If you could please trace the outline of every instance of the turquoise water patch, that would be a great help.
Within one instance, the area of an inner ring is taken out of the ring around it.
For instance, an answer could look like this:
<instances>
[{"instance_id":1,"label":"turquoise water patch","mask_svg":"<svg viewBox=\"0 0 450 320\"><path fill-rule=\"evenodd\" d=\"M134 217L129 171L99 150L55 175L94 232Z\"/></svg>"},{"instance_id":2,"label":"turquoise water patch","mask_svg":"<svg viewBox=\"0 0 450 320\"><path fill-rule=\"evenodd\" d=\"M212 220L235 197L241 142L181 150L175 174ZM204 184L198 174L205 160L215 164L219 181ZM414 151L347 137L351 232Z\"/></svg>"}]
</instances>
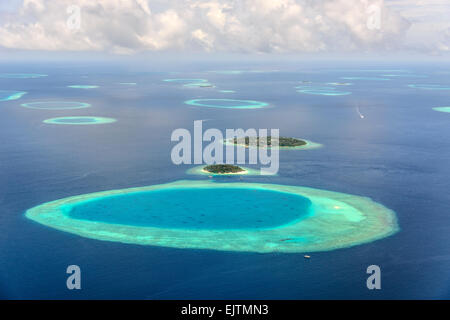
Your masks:
<instances>
[{"instance_id":1,"label":"turquoise water patch","mask_svg":"<svg viewBox=\"0 0 450 320\"><path fill-rule=\"evenodd\" d=\"M402 75L396 74L384 74L383 77L398 78L425 78L429 77L425 75L407 74L400 74Z\"/></svg>"},{"instance_id":2,"label":"turquoise water patch","mask_svg":"<svg viewBox=\"0 0 450 320\"><path fill-rule=\"evenodd\" d=\"M213 87L213 84L212 84L208 82L202 82L198 83L189 83L182 85L185 87Z\"/></svg>"},{"instance_id":3,"label":"turquoise water patch","mask_svg":"<svg viewBox=\"0 0 450 320\"><path fill-rule=\"evenodd\" d=\"M345 91L341 91L335 90L336 91L330 90L331 91L323 90L315 90L304 89L300 90L297 90L297 92L307 94L315 95L332 96L340 96L349 95L353 93Z\"/></svg>"},{"instance_id":4,"label":"turquoise water patch","mask_svg":"<svg viewBox=\"0 0 450 320\"><path fill-rule=\"evenodd\" d=\"M235 91L233 90L220 90L221 93L235 93Z\"/></svg>"},{"instance_id":5,"label":"turquoise water patch","mask_svg":"<svg viewBox=\"0 0 450 320\"><path fill-rule=\"evenodd\" d=\"M28 108L36 109L55 110L77 109L87 108L91 106L90 104L81 102L56 101L43 101L41 102L34 102L21 104L21 106Z\"/></svg>"},{"instance_id":6,"label":"turquoise water patch","mask_svg":"<svg viewBox=\"0 0 450 320\"><path fill-rule=\"evenodd\" d=\"M340 91L336 89L336 87L329 86L315 85L301 85L296 87L295 87L299 93L315 95L332 96L340 96L349 95L353 93L346 91Z\"/></svg>"},{"instance_id":7,"label":"turquoise water patch","mask_svg":"<svg viewBox=\"0 0 450 320\"><path fill-rule=\"evenodd\" d=\"M251 229L272 228L287 224L308 214L310 209L311 201L302 196L268 190L250 189L236 189L205 188L201 189L188 189L182 190L176 189L160 190L101 198L91 201L85 202L67 209L70 218L118 224L176 229Z\"/></svg>"},{"instance_id":8,"label":"turquoise water patch","mask_svg":"<svg viewBox=\"0 0 450 320\"><path fill-rule=\"evenodd\" d=\"M388 78L372 77L341 77L341 79L348 80L360 80L377 81L387 81L392 80Z\"/></svg>"},{"instance_id":9,"label":"turquoise water patch","mask_svg":"<svg viewBox=\"0 0 450 320\"><path fill-rule=\"evenodd\" d=\"M431 90L450 90L450 86L443 85L437 84L411 84L407 87L418 89Z\"/></svg>"},{"instance_id":10,"label":"turquoise water patch","mask_svg":"<svg viewBox=\"0 0 450 320\"><path fill-rule=\"evenodd\" d=\"M196 106L214 108L238 109L254 109L267 107L269 103L259 101L249 100L224 99L223 99L194 99L185 101L185 104Z\"/></svg>"},{"instance_id":11,"label":"turquoise water patch","mask_svg":"<svg viewBox=\"0 0 450 320\"><path fill-rule=\"evenodd\" d=\"M47 75L45 74L35 74L33 73L29 74L25 73L0 73L0 78L20 79L35 78L47 77Z\"/></svg>"},{"instance_id":12,"label":"turquoise water patch","mask_svg":"<svg viewBox=\"0 0 450 320\"><path fill-rule=\"evenodd\" d=\"M433 110L441 112L450 113L450 107L437 107L433 108Z\"/></svg>"},{"instance_id":13,"label":"turquoise water patch","mask_svg":"<svg viewBox=\"0 0 450 320\"><path fill-rule=\"evenodd\" d=\"M67 87L71 88L82 89L92 89L99 88L99 86L95 85L70 85Z\"/></svg>"},{"instance_id":14,"label":"turquoise water patch","mask_svg":"<svg viewBox=\"0 0 450 320\"><path fill-rule=\"evenodd\" d=\"M0 90L0 101L6 101L15 100L20 98L27 93L23 91L22 91Z\"/></svg>"},{"instance_id":15,"label":"turquoise water patch","mask_svg":"<svg viewBox=\"0 0 450 320\"><path fill-rule=\"evenodd\" d=\"M61 117L48 119L43 121L43 122L47 124L70 125L85 125L104 124L116 122L118 120L111 118L100 117L86 116L73 116L69 117Z\"/></svg>"},{"instance_id":16,"label":"turquoise water patch","mask_svg":"<svg viewBox=\"0 0 450 320\"><path fill-rule=\"evenodd\" d=\"M185 78L177 78L173 79L165 79L162 81L167 82L173 82L190 83L199 83L208 82L208 80L207 79L203 79Z\"/></svg>"}]
</instances>

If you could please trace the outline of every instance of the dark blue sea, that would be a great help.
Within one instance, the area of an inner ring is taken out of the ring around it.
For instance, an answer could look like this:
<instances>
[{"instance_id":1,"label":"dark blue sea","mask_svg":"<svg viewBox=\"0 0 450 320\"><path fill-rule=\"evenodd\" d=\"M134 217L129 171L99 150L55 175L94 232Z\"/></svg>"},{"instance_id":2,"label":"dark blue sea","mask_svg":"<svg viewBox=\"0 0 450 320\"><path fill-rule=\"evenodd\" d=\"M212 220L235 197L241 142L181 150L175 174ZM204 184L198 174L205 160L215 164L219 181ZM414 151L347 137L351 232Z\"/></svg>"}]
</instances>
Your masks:
<instances>
[{"instance_id":1,"label":"dark blue sea","mask_svg":"<svg viewBox=\"0 0 450 320\"><path fill-rule=\"evenodd\" d=\"M28 79L0 78L0 90L27 91L20 99L0 102L0 298L9 299L450 299L450 114L433 111L433 107L450 106L450 90L433 90L407 87L411 84L437 84L450 87L450 64L409 62L402 63L297 61L208 61L170 62L146 60L142 62L123 59L119 61L83 61L25 63L1 62L0 73L41 73L48 77ZM165 183L185 179L209 179L205 176L186 175L190 166L173 164L169 155L174 144L170 139L172 131L178 128L193 130L193 120L204 120L203 128L279 128L282 136L300 137L323 144L323 148L305 151L281 151L279 175L270 176L220 177L219 181L237 181L305 186L369 197L396 212L400 231L388 238L350 248L310 254L312 259L305 259L302 254L264 254L182 249L134 245L94 240L49 228L27 219L23 214L27 209L46 202L70 196L100 191ZM269 108L243 110L206 108L183 104L186 99L242 99L268 102ZM352 86L342 86L337 90L352 91L351 95L329 96L300 93L294 88L306 83L352 82ZM116 118L118 122L102 125L52 125L42 123L46 119L64 116L94 116ZM43 110L20 107L22 103L47 100L91 103L91 108L68 110ZM74 264L80 266L82 274L82 290L68 290L66 268ZM368 265L380 265L382 290L368 290L366 285ZM181 84L161 81L170 78L206 79L216 87L185 87ZM73 89L68 85L97 85L96 89ZM360 79L387 76L390 80ZM346 81L340 77L359 78Z\"/></svg>"}]
</instances>

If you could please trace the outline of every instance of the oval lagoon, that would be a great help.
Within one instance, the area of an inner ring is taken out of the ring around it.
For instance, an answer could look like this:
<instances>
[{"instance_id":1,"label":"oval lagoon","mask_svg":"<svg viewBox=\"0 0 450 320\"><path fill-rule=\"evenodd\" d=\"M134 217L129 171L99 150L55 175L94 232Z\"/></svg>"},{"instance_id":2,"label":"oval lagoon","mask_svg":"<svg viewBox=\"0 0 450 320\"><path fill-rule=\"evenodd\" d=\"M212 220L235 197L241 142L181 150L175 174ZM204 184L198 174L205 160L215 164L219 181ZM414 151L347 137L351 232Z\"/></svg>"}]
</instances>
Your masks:
<instances>
[{"instance_id":1,"label":"oval lagoon","mask_svg":"<svg viewBox=\"0 0 450 320\"><path fill-rule=\"evenodd\" d=\"M85 125L104 124L116 122L117 120L113 118L98 117L90 116L72 116L68 117L60 117L48 119L43 121L43 122L48 124L69 125Z\"/></svg>"},{"instance_id":2,"label":"oval lagoon","mask_svg":"<svg viewBox=\"0 0 450 320\"><path fill-rule=\"evenodd\" d=\"M113 190L75 196L46 203L27 210L26 217L49 227L94 239L127 243L181 248L255 252L302 252L325 251L352 246L373 241L394 234L398 229L395 212L368 198L340 193L304 187L270 184L244 183L220 183L209 181L177 181L172 183L127 189Z\"/></svg>"},{"instance_id":3,"label":"oval lagoon","mask_svg":"<svg viewBox=\"0 0 450 320\"><path fill-rule=\"evenodd\" d=\"M28 108L35 109L56 110L77 109L87 108L91 106L90 104L81 102L56 101L46 101L40 102L42 101L38 102L33 102L21 104L21 106Z\"/></svg>"}]
</instances>

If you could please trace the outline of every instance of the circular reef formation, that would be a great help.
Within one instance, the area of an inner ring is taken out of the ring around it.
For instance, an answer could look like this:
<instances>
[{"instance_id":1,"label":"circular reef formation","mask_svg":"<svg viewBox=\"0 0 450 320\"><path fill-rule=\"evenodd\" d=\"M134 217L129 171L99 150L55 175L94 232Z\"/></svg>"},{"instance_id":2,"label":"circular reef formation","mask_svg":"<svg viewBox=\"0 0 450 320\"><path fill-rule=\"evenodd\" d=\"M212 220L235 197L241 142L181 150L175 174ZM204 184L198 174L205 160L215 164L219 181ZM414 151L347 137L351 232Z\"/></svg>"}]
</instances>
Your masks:
<instances>
[{"instance_id":1,"label":"circular reef formation","mask_svg":"<svg viewBox=\"0 0 450 320\"><path fill-rule=\"evenodd\" d=\"M289 253L323 251L349 247L387 237L398 231L396 216L393 211L365 197L297 186L248 183L220 183L208 181L182 181L152 186L106 191L69 197L42 204L26 211L27 218L52 228L94 239L136 244L180 248L268 253L273 252L284 252Z\"/></svg>"},{"instance_id":2,"label":"circular reef formation","mask_svg":"<svg viewBox=\"0 0 450 320\"><path fill-rule=\"evenodd\" d=\"M450 86L446 86L438 84L411 84L407 87L418 89L431 90L450 90Z\"/></svg>"},{"instance_id":3,"label":"circular reef formation","mask_svg":"<svg viewBox=\"0 0 450 320\"><path fill-rule=\"evenodd\" d=\"M260 171L258 170L245 167L225 164L218 164L214 165L206 165L208 166L202 165L198 166L188 169L186 173L189 174L198 175L215 176L213 177L220 176L236 176L249 175L254 176L261 175Z\"/></svg>"},{"instance_id":4,"label":"circular reef formation","mask_svg":"<svg viewBox=\"0 0 450 320\"><path fill-rule=\"evenodd\" d=\"M70 85L67 87L71 88L80 89L92 89L99 88L99 86L95 85Z\"/></svg>"},{"instance_id":5,"label":"circular reef formation","mask_svg":"<svg viewBox=\"0 0 450 320\"><path fill-rule=\"evenodd\" d=\"M43 102L34 102L21 104L21 106L28 108L35 109L56 110L78 109L87 108L91 106L90 104L81 102L56 101L45 101Z\"/></svg>"},{"instance_id":6,"label":"circular reef formation","mask_svg":"<svg viewBox=\"0 0 450 320\"><path fill-rule=\"evenodd\" d=\"M260 144L260 137L252 137L253 139L247 136L246 137L236 138L231 139L222 141L227 145L234 145L248 148L249 147L271 148L274 138L271 136L267 136L267 139L264 138ZM314 149L322 147L322 145L305 139L294 138L290 137L278 137L278 147L281 149L299 149L303 150L308 149Z\"/></svg>"},{"instance_id":7,"label":"circular reef formation","mask_svg":"<svg viewBox=\"0 0 450 320\"><path fill-rule=\"evenodd\" d=\"M43 122L47 124L68 125L87 125L104 124L116 122L117 120L113 118L100 117L88 116L70 116L66 117L60 117L48 119L43 121Z\"/></svg>"},{"instance_id":8,"label":"circular reef formation","mask_svg":"<svg viewBox=\"0 0 450 320\"><path fill-rule=\"evenodd\" d=\"M445 106L447 107L434 107L433 110L441 112L450 113L450 106Z\"/></svg>"},{"instance_id":9,"label":"circular reef formation","mask_svg":"<svg viewBox=\"0 0 450 320\"><path fill-rule=\"evenodd\" d=\"M295 87L299 93L316 95L331 96L343 96L352 94L352 92L347 91L343 91L337 90L337 88L333 86L327 85L329 86L319 85L314 85L310 84L312 85L302 85Z\"/></svg>"},{"instance_id":10,"label":"circular reef formation","mask_svg":"<svg viewBox=\"0 0 450 320\"><path fill-rule=\"evenodd\" d=\"M194 99L185 101L185 104L196 106L212 108L238 109L255 109L267 107L269 103L259 101L249 100L224 99L223 99Z\"/></svg>"},{"instance_id":11,"label":"circular reef formation","mask_svg":"<svg viewBox=\"0 0 450 320\"><path fill-rule=\"evenodd\" d=\"M15 100L20 98L27 93L23 91L22 91L0 90L0 101L6 101Z\"/></svg>"}]
</instances>

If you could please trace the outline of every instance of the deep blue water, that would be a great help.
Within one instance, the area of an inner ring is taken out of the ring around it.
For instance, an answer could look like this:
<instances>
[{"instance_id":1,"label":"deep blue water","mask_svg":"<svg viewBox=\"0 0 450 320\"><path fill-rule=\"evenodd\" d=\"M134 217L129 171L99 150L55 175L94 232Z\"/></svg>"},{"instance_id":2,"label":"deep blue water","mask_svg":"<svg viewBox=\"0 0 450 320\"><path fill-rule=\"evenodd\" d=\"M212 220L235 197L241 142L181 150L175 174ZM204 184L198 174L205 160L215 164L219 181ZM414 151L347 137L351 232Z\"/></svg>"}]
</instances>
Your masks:
<instances>
[{"instance_id":1,"label":"deep blue water","mask_svg":"<svg viewBox=\"0 0 450 320\"><path fill-rule=\"evenodd\" d=\"M74 63L3 63L0 72L43 73L49 77L30 79L0 79L0 90L28 91L21 99L0 103L0 298L130 298L163 299L205 298L214 299L271 299L350 298L363 299L450 298L450 117L444 113L433 111L432 107L449 105L450 91L412 89L409 84L450 84L450 66L443 64L354 63L270 62L252 64L234 61L189 62L185 65L153 63L140 64ZM280 128L281 135L304 138L324 144L324 148L308 151L281 151L279 176L220 177L216 180L231 182L236 181L299 185L367 196L397 212L401 231L391 237L351 248L311 254L311 259L305 260L302 254L265 254L173 249L98 241L54 230L24 218L25 210L41 203L78 194L163 183L184 179L208 179L184 174L188 166L173 166L170 157L172 131L180 127L192 130L193 120L205 119L204 128ZM337 88L353 94L345 96L326 96L302 94L295 91L301 80L322 83L346 81L340 77L379 77L397 72L388 69L403 69L428 78L394 77L389 81L351 80L355 85ZM270 108L247 110L204 108L183 104L187 99L252 99L267 102ZM63 116L100 116L116 118L118 122L106 125L78 126L58 126L42 124L42 120ZM19 107L21 103L60 99L90 103L93 107L74 110L42 110ZM80 265L82 272L82 291L66 290L66 267L72 264ZM366 288L366 268L373 264L380 265L382 274L382 290L372 292ZM161 81L168 78L205 78L217 88L191 88ZM279 72L227 74L206 72L210 70L240 70L245 68L275 70ZM74 83L101 86L91 90L77 90L65 87ZM120 85L124 82L137 82L135 86ZM222 88L237 93L221 93Z\"/></svg>"},{"instance_id":2,"label":"deep blue water","mask_svg":"<svg viewBox=\"0 0 450 320\"><path fill-rule=\"evenodd\" d=\"M174 189L149 191L117 196L110 196L82 203L71 208L67 214L72 218L77 219L138 226L147 226L173 229L251 229L272 228L290 223L308 214L311 201L304 197L296 195L272 191L252 189L228 189L220 188L202 189Z\"/></svg>"}]
</instances>

